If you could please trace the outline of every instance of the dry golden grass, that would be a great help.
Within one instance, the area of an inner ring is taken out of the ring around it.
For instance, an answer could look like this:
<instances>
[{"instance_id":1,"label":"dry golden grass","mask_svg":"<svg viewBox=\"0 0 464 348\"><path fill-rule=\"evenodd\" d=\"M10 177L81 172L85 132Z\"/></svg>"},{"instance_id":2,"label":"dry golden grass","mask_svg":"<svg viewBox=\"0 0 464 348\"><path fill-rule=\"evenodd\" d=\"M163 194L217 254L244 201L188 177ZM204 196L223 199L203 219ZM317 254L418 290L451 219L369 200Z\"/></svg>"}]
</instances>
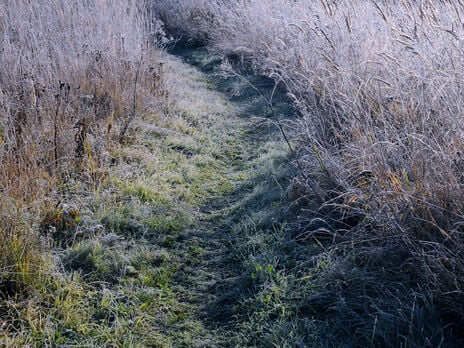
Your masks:
<instances>
[{"instance_id":1,"label":"dry golden grass","mask_svg":"<svg viewBox=\"0 0 464 348\"><path fill-rule=\"evenodd\" d=\"M47 268L41 255L48 250L49 241L39 225L56 211L61 211L68 178L72 176L96 189L103 183L111 145L124 140L125 132L133 117L155 108L161 89L161 66L157 63L155 47L166 40L159 22L153 20L147 3L143 1L126 1L122 7L120 1L108 0L96 2L79 1L67 2L48 0L31 2L19 0L3 2L0 6L0 122L0 243L1 247L0 274L0 295L9 297L33 284Z\"/></svg>"},{"instance_id":2,"label":"dry golden grass","mask_svg":"<svg viewBox=\"0 0 464 348\"><path fill-rule=\"evenodd\" d=\"M369 0L347 1L215 1L189 0L179 4L166 1L157 2L157 7L170 28L209 45L231 60L251 62L256 72L272 77L285 86L301 115L289 123L287 130L293 134L293 143L299 144L297 165L300 170L290 194L300 212L297 236L301 243L321 243L330 255L343 255L350 267L361 267L368 274L374 273L386 287L396 283L404 297L383 289L372 292L382 300L374 310L359 302L351 303L350 309L365 316L358 331L371 330L371 344L420 346L427 343L419 338L432 321L436 327L427 332L440 332L447 337L459 337L458 328L464 326L463 294L461 284L464 279L464 268L462 228L464 204L462 147L464 140L462 78L464 71L462 40L464 36L464 5L459 2L437 1L379 1ZM405 314L431 310L413 325L406 315L388 316L399 307ZM418 295L424 301L420 305L414 300ZM439 317L438 322L431 319L432 312ZM339 296L352 296L348 290ZM376 290L375 281L369 285ZM341 331L341 337L350 333Z\"/></svg>"}]
</instances>

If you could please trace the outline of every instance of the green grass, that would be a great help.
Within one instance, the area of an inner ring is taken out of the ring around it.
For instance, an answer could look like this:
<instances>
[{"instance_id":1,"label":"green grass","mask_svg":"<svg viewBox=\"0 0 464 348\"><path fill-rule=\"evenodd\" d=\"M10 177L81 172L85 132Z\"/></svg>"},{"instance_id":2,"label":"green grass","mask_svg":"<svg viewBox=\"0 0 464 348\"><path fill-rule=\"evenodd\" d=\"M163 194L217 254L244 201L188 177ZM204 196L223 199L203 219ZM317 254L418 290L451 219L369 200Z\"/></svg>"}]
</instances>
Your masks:
<instances>
[{"instance_id":1,"label":"green grass","mask_svg":"<svg viewBox=\"0 0 464 348\"><path fill-rule=\"evenodd\" d=\"M232 273L234 264L230 257L237 241L233 231L238 220L253 218L268 221L280 205L283 187L276 185L283 173L273 173L276 158L284 161L288 151L282 143L263 139L259 145L250 138L256 124L239 116L239 109L214 88L215 83L197 70L169 57L165 57L165 83L170 87L170 97L165 103L164 111L135 119L127 134L127 142L113 148L110 154L112 160L105 179L96 189L93 182L81 182L81 177L70 175L63 192L78 214L70 221L62 218L69 215L67 210L52 210L42 223L44 234L57 240L52 249L53 259L49 261L51 271L43 277L43 283L34 285L29 296L1 307L1 317L10 327L0 338L0 344L7 346L30 345L132 346L179 347L230 345L235 334L227 334L224 328L216 327L204 316L218 295L213 288L224 281L222 271L229 269ZM269 277L275 271L265 264L264 274ZM275 293L263 297L263 303L270 303ZM257 184L268 178L271 186L261 187Z\"/></svg>"},{"instance_id":2,"label":"green grass","mask_svg":"<svg viewBox=\"0 0 464 348\"><path fill-rule=\"evenodd\" d=\"M434 329L440 326L439 311L427 297L411 290L410 284L385 278L376 268L381 261L385 264L399 255L394 249L382 248L362 254L366 247L347 240L341 244L333 244L333 235L321 228L310 237L298 233L307 227L299 216L306 205L288 203L296 191L294 160L286 143L281 140L278 129L257 118L264 111L262 106L253 108L248 105L261 101L252 95L238 101L227 100L218 85L222 80L211 78L173 58L165 57L166 82L170 89L170 97L161 111L135 120L127 134L129 141L113 149L107 180L95 191L93 183L79 183L77 178L69 181L65 191L79 212L79 220L69 226L63 223L61 209L51 215L66 237L66 243L55 243L40 282L31 286L27 297L6 301L0 307L1 318L8 328L0 339L0 346L59 345L137 347L289 347L388 346L396 336L396 343L409 347L421 347L429 340L437 346L447 333ZM191 60L201 68L209 65L210 56L200 52ZM410 303L413 310L405 310L404 303ZM410 268L405 258L404 271Z\"/></svg>"}]
</instances>

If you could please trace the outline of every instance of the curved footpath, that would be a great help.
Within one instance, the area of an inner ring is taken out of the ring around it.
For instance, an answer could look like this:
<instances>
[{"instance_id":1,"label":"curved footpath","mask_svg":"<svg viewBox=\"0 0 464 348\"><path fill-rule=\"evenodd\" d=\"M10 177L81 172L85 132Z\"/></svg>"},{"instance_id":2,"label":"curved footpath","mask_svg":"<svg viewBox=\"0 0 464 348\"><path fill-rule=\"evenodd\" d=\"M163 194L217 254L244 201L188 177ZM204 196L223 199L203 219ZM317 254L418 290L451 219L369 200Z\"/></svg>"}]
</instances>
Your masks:
<instances>
[{"instance_id":1,"label":"curved footpath","mask_svg":"<svg viewBox=\"0 0 464 348\"><path fill-rule=\"evenodd\" d=\"M273 115L260 93L268 99L274 88L272 81L250 76L224 76L219 58L209 55L204 50L192 48L174 52L181 57L164 56L164 69L165 87L169 93L164 127L176 132L159 138L160 133L154 135L169 154L159 161L168 161L167 170L158 172L159 177L182 176L181 182L172 181L173 189L169 194L186 217L182 227L171 233L167 232L160 244L161 250L170 261L171 275L167 286L176 299L175 319L168 325L162 325L167 345L193 347L219 347L251 344L240 326L247 321L248 306L254 305L250 299L261 281L258 277L274 277L276 260L268 260L261 254L273 240L281 238L284 212L282 201L291 176L290 153L277 128L268 121ZM288 112L288 104L281 92L277 91L273 97L274 106L278 113ZM140 124L138 130L150 130L151 124Z\"/></svg>"},{"instance_id":2,"label":"curved footpath","mask_svg":"<svg viewBox=\"0 0 464 348\"><path fill-rule=\"evenodd\" d=\"M43 324L29 324L30 331L21 343L35 345L146 347L219 347L255 345L266 333L256 332L250 318L250 311L267 323L273 320L262 317L275 315L275 311L285 311L272 285L279 275L275 265L280 262L269 250L272 243L282 239L285 232L282 222L285 215L282 202L291 176L288 145L282 141L279 131L267 118L273 115L260 94L269 97L274 88L272 81L251 77L249 82L236 76L224 78L220 60L200 50L191 49L178 52L182 58L162 52L158 58L162 65L165 95L159 112L135 119L128 130L125 143L111 151L112 163L106 182L87 198L91 225L96 223L91 239L84 239L59 252L64 268L70 276L69 285L58 285L38 301L49 303L48 318ZM285 113L288 105L279 90L275 92L275 111ZM82 199L80 190L70 184L70 200Z\"/></svg>"},{"instance_id":3,"label":"curved footpath","mask_svg":"<svg viewBox=\"0 0 464 348\"><path fill-rule=\"evenodd\" d=\"M268 346L292 336L272 331L277 317L285 327L290 321L283 300L287 295L284 290L286 279L278 268L287 262L272 248L287 248L287 253L298 249L286 244L284 197L291 177L291 161L288 147L270 119L275 116L263 100L274 92L276 114L287 114L289 105L280 90L274 91L273 81L252 77L224 76L223 62L201 50L185 49L176 56L161 52L157 61L162 63L164 91L158 112L134 119L127 131L124 144L114 144L108 154L110 167L87 182L70 176L63 188L64 199L78 207L82 219L62 236L73 235L53 251L53 257L61 267L32 297L3 303L0 339L0 346L129 347L221 347Z\"/></svg>"}]
</instances>

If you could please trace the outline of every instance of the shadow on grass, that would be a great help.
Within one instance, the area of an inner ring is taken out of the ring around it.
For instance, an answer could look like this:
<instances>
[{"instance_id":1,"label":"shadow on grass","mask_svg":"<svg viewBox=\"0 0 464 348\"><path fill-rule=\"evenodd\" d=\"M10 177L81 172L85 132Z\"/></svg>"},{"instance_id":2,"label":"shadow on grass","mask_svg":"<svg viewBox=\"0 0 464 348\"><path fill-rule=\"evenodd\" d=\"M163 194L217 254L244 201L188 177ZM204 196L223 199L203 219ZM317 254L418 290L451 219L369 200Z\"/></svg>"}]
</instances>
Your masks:
<instances>
[{"instance_id":1,"label":"shadow on grass","mask_svg":"<svg viewBox=\"0 0 464 348\"><path fill-rule=\"evenodd\" d=\"M295 174L290 151L261 155L278 139L285 146L278 128L262 124L258 127L250 122L250 126L243 138L253 153L250 161L239 160L231 166L243 166L251 176L226 195L212 200L200 208L204 215L204 224L197 232L197 237L214 239L218 250L211 253L202 266L216 274L215 282L210 282L203 288L208 297L198 299L201 317L207 328L225 332L237 346L368 346L454 346L453 328L435 329L441 327L440 314L431 300L414 290L416 285L413 278L410 285L404 281L403 266L409 260L407 255L400 260L400 251L366 247L365 254L374 253L371 257L386 265L389 257L395 257L393 271L402 275L398 279L388 274L372 260L365 262L356 257L362 245L340 245L315 239L302 244L295 241L292 234L299 227L291 224L297 220L285 199L285 192ZM230 102L238 108L240 118L261 117L275 121L274 117L284 120L293 119L296 113L283 88L277 87L273 96L274 115L262 96L269 99L275 86L273 80L253 74L249 66L241 63L239 59L231 60L234 69L240 76L221 78L221 57L210 54L205 47L180 44L170 51L203 71L217 91L227 96ZM212 231L206 233L208 225ZM452 343L443 345L446 340Z\"/></svg>"},{"instance_id":2,"label":"shadow on grass","mask_svg":"<svg viewBox=\"0 0 464 348\"><path fill-rule=\"evenodd\" d=\"M275 81L271 78L256 74L248 60L243 60L238 57L224 57L210 53L206 47L195 43L191 43L184 41L179 41L170 49L170 53L181 58L186 62L196 67L201 71L206 74L213 84L215 89L227 96L231 103L242 105L239 116L244 117L256 116L272 118L278 117L280 119L293 119L298 111L292 105L292 101L287 95L285 88L281 84L275 85ZM235 73L234 76L224 76L225 72L221 68L221 64L226 60L232 67ZM276 115L272 114L268 104L260 95L271 101Z\"/></svg>"},{"instance_id":3,"label":"shadow on grass","mask_svg":"<svg viewBox=\"0 0 464 348\"><path fill-rule=\"evenodd\" d=\"M241 158L230 163L232 167L250 173L248 179L239 183L231 193L211 200L199 209L204 215L204 226L190 233L196 237L214 240L221 250L213 251L206 260L207 269L217 274L219 280L207 285L205 291L212 300L205 304L200 311L205 324L213 329L232 330L242 306L252 298L259 286L251 271L255 267L252 260L265 249L272 249L272 245L282 236L278 232L290 217L284 197L286 189L295 173L292 163L293 158L277 127L264 121L257 124L250 122L241 140L247 145L245 150L252 154L246 161ZM295 118L295 112L284 90L271 79L253 74L250 68L237 61L232 62L234 70L241 76L221 77L221 58L210 54L204 47L188 46L182 42L170 50L172 54L182 57L184 61L195 66L208 76L214 89L226 96L230 102L239 110L236 116L242 118L260 117L274 121L276 116L283 119ZM271 96L275 115L263 97L269 100Z\"/></svg>"}]
</instances>

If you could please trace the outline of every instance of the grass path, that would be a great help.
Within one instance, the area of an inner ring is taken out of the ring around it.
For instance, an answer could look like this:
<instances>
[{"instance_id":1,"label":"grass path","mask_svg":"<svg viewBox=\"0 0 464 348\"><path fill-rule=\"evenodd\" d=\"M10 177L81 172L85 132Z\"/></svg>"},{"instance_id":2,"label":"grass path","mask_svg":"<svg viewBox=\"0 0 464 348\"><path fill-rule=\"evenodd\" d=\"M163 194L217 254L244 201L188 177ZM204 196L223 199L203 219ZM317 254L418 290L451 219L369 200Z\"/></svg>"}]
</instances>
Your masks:
<instances>
[{"instance_id":1,"label":"grass path","mask_svg":"<svg viewBox=\"0 0 464 348\"><path fill-rule=\"evenodd\" d=\"M193 50L183 52L185 61L167 54L162 55L165 87L168 94L160 112L136 119L128 131L126 144L112 150L112 164L105 183L94 189L87 204L89 217L82 225L92 232L56 256L61 259L68 278L46 285L47 290L35 300L49 305L47 321L36 323L33 316L24 315L28 328L20 339L0 341L6 344L42 344L133 347L210 347L245 346L245 330L240 327L248 316L250 294L256 292L262 279L276 276L275 260L260 256L267 247L270 239L280 238L281 203L289 180L288 149L275 127L267 121L268 109L256 92L244 81L236 78L218 78L218 59ZM82 190L68 182L70 199L82 196ZM256 84L270 93L273 86L268 81L256 80Z\"/></svg>"},{"instance_id":2,"label":"grass path","mask_svg":"<svg viewBox=\"0 0 464 348\"><path fill-rule=\"evenodd\" d=\"M164 165L154 170L159 178L164 178L166 185L157 189L159 182L149 186L153 191L169 197L175 208L185 216L180 227L171 230L164 228L161 243L158 235L155 242L170 260L171 272L168 287L175 295L177 304L172 325L165 326L167 339L173 346L230 346L241 341L234 329L238 316L238 312L253 280L248 268L254 268L253 251L267 242L257 235L251 235L259 228L267 228L280 218L279 213L282 198L285 193L288 150L273 126L263 119L268 111L258 95L250 92L248 86L235 78L226 80L215 77L213 67L217 67L215 58L199 53L184 51L191 63L196 64L198 68L186 64L175 58L166 57L165 68L165 82L169 94L170 105L163 120L157 120L156 124L169 130L166 136L155 135L140 131L150 129L150 120L141 121L138 134L146 139L135 143L157 143L156 149L163 151L163 156L158 156ZM142 182L150 181L154 173L142 168ZM209 75L200 72L199 68L209 71ZM234 97L230 97L232 90L236 91Z\"/></svg>"},{"instance_id":3,"label":"grass path","mask_svg":"<svg viewBox=\"0 0 464 348\"><path fill-rule=\"evenodd\" d=\"M275 302L265 293L274 289L263 285L274 281L278 275L275 256L266 253L271 242L282 237L283 199L290 176L289 153L276 128L267 121L269 110L257 93L241 79L217 77L219 60L200 51L185 50L181 59L164 53L159 58L163 63L165 89L169 92L159 112L133 120L125 144L113 148L109 153L111 165L107 173L94 172L87 185L82 183L82 178L69 176L63 189L64 198L80 211L80 225L70 225L71 231L61 231L64 237L73 235L73 242L66 241L54 249L50 264L58 264L57 274L44 277L43 284L38 284L33 296L27 299L4 302L2 318L13 318L1 322L0 346L167 347L220 347L254 345L247 336L250 311L271 314L273 310L281 311L278 296ZM257 79L252 82L270 94L274 86L267 81ZM277 100L276 107L285 106L286 102Z\"/></svg>"}]
</instances>

